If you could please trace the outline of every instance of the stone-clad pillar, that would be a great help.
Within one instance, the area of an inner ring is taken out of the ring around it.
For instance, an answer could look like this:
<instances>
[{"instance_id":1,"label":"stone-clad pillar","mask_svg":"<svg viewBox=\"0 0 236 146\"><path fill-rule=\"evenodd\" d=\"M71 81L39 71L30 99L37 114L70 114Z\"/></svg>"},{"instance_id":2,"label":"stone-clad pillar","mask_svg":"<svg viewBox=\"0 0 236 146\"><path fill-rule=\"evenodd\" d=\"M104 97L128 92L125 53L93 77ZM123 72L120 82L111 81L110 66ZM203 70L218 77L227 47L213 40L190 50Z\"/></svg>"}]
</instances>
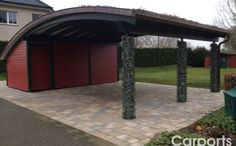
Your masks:
<instances>
[{"instance_id":1,"label":"stone-clad pillar","mask_svg":"<svg viewBox=\"0 0 236 146\"><path fill-rule=\"evenodd\" d=\"M134 37L131 37L126 34L122 36L122 74L123 82L122 87L123 85L122 104L123 110L122 115L123 113L123 119L131 120L136 118L135 107L135 78L134 80L135 72L134 64L135 60L134 61L135 52L134 41Z\"/></svg>"},{"instance_id":2,"label":"stone-clad pillar","mask_svg":"<svg viewBox=\"0 0 236 146\"><path fill-rule=\"evenodd\" d=\"M210 76L210 88L211 92L220 92L220 50L219 45L215 44L217 43L212 43L211 46L211 59Z\"/></svg>"},{"instance_id":3,"label":"stone-clad pillar","mask_svg":"<svg viewBox=\"0 0 236 146\"><path fill-rule=\"evenodd\" d=\"M184 40L182 38L180 42L179 40L177 43L178 48L177 53L177 102L187 102L187 46L186 42L182 41Z\"/></svg>"}]
</instances>

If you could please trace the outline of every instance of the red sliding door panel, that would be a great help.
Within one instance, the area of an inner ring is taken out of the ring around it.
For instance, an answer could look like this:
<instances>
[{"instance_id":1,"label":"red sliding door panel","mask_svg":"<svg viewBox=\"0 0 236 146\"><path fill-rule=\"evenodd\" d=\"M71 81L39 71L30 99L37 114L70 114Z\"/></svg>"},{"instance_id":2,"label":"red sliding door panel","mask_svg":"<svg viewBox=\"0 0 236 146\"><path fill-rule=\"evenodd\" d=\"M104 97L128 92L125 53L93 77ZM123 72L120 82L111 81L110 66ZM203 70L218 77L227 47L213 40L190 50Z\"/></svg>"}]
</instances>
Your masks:
<instances>
[{"instance_id":1,"label":"red sliding door panel","mask_svg":"<svg viewBox=\"0 0 236 146\"><path fill-rule=\"evenodd\" d=\"M30 46L31 58L31 65L32 83L32 89L33 91L49 89L51 88L51 69L50 71L51 66L50 50L51 49L49 45L49 44L42 42L32 42Z\"/></svg>"},{"instance_id":2,"label":"red sliding door panel","mask_svg":"<svg viewBox=\"0 0 236 146\"><path fill-rule=\"evenodd\" d=\"M27 64L27 45L26 41L21 41L15 48L13 52L10 55L7 60L7 75L8 81L7 79L8 85L8 86L14 88L26 91L28 91L28 81Z\"/></svg>"},{"instance_id":3,"label":"red sliding door panel","mask_svg":"<svg viewBox=\"0 0 236 146\"><path fill-rule=\"evenodd\" d=\"M74 43L56 43L55 46L55 84L56 88L70 87L77 86L88 85L89 83L89 75L88 46L84 44Z\"/></svg>"},{"instance_id":4,"label":"red sliding door panel","mask_svg":"<svg viewBox=\"0 0 236 146\"><path fill-rule=\"evenodd\" d=\"M98 44L96 45L91 45L91 83L94 84L106 83L113 82L117 81L117 46L114 44Z\"/></svg>"}]
</instances>

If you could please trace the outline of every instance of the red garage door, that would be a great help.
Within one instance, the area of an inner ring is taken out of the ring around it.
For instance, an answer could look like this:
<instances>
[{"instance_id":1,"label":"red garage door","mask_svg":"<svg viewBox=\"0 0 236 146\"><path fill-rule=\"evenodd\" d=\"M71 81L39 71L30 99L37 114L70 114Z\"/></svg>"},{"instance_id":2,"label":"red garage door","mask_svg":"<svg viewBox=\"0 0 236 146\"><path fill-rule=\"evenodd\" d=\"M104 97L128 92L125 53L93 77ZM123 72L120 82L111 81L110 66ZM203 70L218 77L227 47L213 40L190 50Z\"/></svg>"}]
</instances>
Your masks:
<instances>
[{"instance_id":1,"label":"red garage door","mask_svg":"<svg viewBox=\"0 0 236 146\"><path fill-rule=\"evenodd\" d=\"M54 49L55 47L55 61L54 59L55 65L55 87L58 88L69 87L87 85L89 84L89 75L88 54L88 46L84 44L72 43L56 43Z\"/></svg>"},{"instance_id":2,"label":"red garage door","mask_svg":"<svg viewBox=\"0 0 236 146\"><path fill-rule=\"evenodd\" d=\"M51 83L50 60L50 48L49 44L42 42L32 42L30 46L31 58L31 66L32 84L32 89L33 91L49 89L51 88Z\"/></svg>"},{"instance_id":3,"label":"red garage door","mask_svg":"<svg viewBox=\"0 0 236 146\"><path fill-rule=\"evenodd\" d=\"M96 84L113 82L117 81L117 48L115 44L99 44L95 45L91 45L90 50L91 48L91 84Z\"/></svg>"}]
</instances>

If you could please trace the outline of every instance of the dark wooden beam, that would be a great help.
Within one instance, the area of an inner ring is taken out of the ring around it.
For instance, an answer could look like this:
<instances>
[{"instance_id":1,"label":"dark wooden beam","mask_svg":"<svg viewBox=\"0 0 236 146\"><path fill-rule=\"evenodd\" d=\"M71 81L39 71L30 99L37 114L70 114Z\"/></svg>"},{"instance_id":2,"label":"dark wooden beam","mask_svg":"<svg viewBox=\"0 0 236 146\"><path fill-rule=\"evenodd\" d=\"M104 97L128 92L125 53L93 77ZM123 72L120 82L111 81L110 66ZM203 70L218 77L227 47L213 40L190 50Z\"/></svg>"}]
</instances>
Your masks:
<instances>
[{"instance_id":1,"label":"dark wooden beam","mask_svg":"<svg viewBox=\"0 0 236 146\"><path fill-rule=\"evenodd\" d=\"M31 92L32 92L32 67L31 63L32 65L31 60L31 42L30 41L26 41L27 45L27 49L26 47L27 51L27 59L26 57L27 61L27 70L28 84L28 91Z\"/></svg>"},{"instance_id":2,"label":"dark wooden beam","mask_svg":"<svg viewBox=\"0 0 236 146\"><path fill-rule=\"evenodd\" d=\"M69 28L74 26L75 25L71 22L63 22L65 23L61 23L56 26L53 27L49 27L51 28L46 30L41 34L43 35L47 35L59 30L63 29L64 28Z\"/></svg>"},{"instance_id":3,"label":"dark wooden beam","mask_svg":"<svg viewBox=\"0 0 236 146\"><path fill-rule=\"evenodd\" d=\"M217 41L220 39L215 35L204 32L194 31L195 30L190 31L184 28L171 27L162 25L156 25L145 23L144 24L135 26L130 25L126 25L125 28L128 33L129 31L129 34L136 36L151 35L168 37L179 38L191 39L195 40L210 41Z\"/></svg>"}]
</instances>

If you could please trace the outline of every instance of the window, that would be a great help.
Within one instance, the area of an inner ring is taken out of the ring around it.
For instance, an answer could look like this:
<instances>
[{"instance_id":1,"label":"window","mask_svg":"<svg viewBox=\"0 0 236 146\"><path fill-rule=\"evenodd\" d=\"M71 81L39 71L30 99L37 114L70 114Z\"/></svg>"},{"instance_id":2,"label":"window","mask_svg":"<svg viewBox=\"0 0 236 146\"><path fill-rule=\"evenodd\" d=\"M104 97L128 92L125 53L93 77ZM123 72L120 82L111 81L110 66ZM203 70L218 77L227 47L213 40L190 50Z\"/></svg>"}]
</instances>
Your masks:
<instances>
[{"instance_id":1,"label":"window","mask_svg":"<svg viewBox=\"0 0 236 146\"><path fill-rule=\"evenodd\" d=\"M0 11L0 23L7 23L7 12L5 11Z\"/></svg>"},{"instance_id":2,"label":"window","mask_svg":"<svg viewBox=\"0 0 236 146\"><path fill-rule=\"evenodd\" d=\"M17 21L16 12L8 12L8 20L9 24L17 24Z\"/></svg>"},{"instance_id":3,"label":"window","mask_svg":"<svg viewBox=\"0 0 236 146\"><path fill-rule=\"evenodd\" d=\"M17 12L9 11L1 11L0 9L0 23L5 24L17 24Z\"/></svg>"},{"instance_id":4,"label":"window","mask_svg":"<svg viewBox=\"0 0 236 146\"><path fill-rule=\"evenodd\" d=\"M33 21L41 17L43 15L41 14L32 14L32 19Z\"/></svg>"}]
</instances>

